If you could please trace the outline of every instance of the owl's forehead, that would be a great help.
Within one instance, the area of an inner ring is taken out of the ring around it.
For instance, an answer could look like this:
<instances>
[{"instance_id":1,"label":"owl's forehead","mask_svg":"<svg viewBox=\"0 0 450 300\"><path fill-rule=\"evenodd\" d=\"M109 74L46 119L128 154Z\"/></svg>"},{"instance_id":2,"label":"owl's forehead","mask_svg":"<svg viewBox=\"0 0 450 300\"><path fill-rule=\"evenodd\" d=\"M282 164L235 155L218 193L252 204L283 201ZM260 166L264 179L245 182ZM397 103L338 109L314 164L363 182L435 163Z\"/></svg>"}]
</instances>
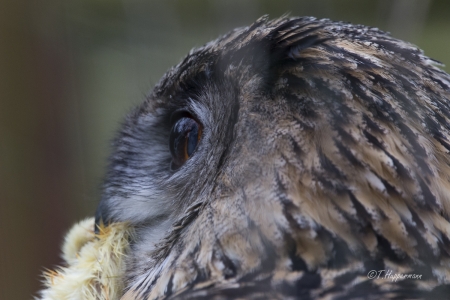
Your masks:
<instances>
[{"instance_id":1,"label":"owl's forehead","mask_svg":"<svg viewBox=\"0 0 450 300\"><path fill-rule=\"evenodd\" d=\"M195 90L200 88L209 82L214 82L221 83L225 80L231 80L240 79L249 75L249 71L255 71L255 68L248 68L251 66L255 67L259 64L267 64L269 60L262 60L257 58L268 56L268 43L262 44L261 40L275 28L274 24L271 25L265 22L265 19L261 19L251 26L235 29L227 34L198 48L192 49L186 57L177 65L166 72L154 89L152 95L154 99L167 98L181 95L186 95Z\"/></svg>"},{"instance_id":2,"label":"owl's forehead","mask_svg":"<svg viewBox=\"0 0 450 300\"><path fill-rule=\"evenodd\" d=\"M217 49L217 45L212 45L208 44L200 48L192 50L179 64L172 68L163 76L158 84L154 87L153 96L156 98L169 97L177 94L181 94L185 95L195 89L200 87L206 83L205 81L211 81L217 79L221 72L222 76L230 66L222 65L220 59L226 50L222 49Z\"/></svg>"}]
</instances>

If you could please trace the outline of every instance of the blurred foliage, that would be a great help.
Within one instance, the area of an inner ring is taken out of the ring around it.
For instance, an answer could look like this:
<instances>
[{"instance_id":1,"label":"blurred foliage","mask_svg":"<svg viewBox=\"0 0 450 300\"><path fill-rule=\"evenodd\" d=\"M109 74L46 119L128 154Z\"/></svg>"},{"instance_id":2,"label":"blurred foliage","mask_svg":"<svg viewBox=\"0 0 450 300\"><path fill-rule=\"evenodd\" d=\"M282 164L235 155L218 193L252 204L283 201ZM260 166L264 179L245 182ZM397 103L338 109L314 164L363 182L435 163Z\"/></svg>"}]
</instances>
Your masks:
<instances>
[{"instance_id":1,"label":"blurred foliage","mask_svg":"<svg viewBox=\"0 0 450 300\"><path fill-rule=\"evenodd\" d=\"M292 16L308 15L374 26L390 32L395 36L416 43L428 55L447 64L446 71L450 72L450 2L445 0L319 0L311 1L289 0L192 0L188 1L98 0L61 1L53 0L5 0L0 2L0 249L0 299L26 299L36 292L40 273L44 267L50 268L59 262L59 249L63 234L75 220L93 215L99 198L102 176L109 150L109 142L126 111L141 100L167 69L178 62L192 47L199 46L235 27L248 25L262 15L267 14L274 18L289 12Z\"/></svg>"}]
</instances>

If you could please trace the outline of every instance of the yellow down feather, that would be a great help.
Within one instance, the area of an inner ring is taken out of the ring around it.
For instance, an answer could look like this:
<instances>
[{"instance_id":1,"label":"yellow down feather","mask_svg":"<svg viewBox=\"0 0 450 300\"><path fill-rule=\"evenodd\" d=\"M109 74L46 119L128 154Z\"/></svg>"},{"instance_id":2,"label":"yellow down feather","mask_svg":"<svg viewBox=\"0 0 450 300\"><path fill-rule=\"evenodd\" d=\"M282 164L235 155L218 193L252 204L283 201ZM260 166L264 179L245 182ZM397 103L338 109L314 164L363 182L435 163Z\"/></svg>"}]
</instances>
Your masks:
<instances>
[{"instance_id":1,"label":"yellow down feather","mask_svg":"<svg viewBox=\"0 0 450 300\"><path fill-rule=\"evenodd\" d=\"M63 248L63 258L67 266L57 268L56 270L49 270L44 273L44 278L45 289L41 291L39 299L43 300L64 299L70 300L81 299L111 300L119 299L123 291L123 278L125 270L125 255L129 248L129 242L133 235L133 229L124 223L116 223L105 226L100 226L98 235L94 233L94 219L90 218L80 222L73 227L66 236Z\"/></svg>"}]
</instances>

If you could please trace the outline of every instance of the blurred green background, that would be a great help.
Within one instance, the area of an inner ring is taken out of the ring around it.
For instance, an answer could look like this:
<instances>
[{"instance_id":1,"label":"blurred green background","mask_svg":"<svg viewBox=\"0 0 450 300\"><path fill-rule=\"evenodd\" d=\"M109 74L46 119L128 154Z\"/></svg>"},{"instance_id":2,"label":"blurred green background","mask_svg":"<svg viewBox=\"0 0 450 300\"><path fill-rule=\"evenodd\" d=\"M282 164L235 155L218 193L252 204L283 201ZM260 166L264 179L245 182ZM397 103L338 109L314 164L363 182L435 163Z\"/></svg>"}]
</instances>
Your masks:
<instances>
[{"instance_id":1,"label":"blurred green background","mask_svg":"<svg viewBox=\"0 0 450 300\"><path fill-rule=\"evenodd\" d=\"M428 55L447 64L446 71L450 72L450 1L446 0L334 0L296 1L292 0L269 1L265 0L196 0L186 1L88 0L68 1L46 0L0 0L0 299L31 299L39 287L39 275L44 268L51 268L60 262L59 253L63 235L75 221L93 215L99 198L102 176L109 149L109 142L122 118L129 108L140 102L165 71L180 60L192 47L199 46L234 27L248 25L264 13L276 17L288 12L293 16L310 15L370 25L389 31L395 36L416 43Z\"/></svg>"}]
</instances>

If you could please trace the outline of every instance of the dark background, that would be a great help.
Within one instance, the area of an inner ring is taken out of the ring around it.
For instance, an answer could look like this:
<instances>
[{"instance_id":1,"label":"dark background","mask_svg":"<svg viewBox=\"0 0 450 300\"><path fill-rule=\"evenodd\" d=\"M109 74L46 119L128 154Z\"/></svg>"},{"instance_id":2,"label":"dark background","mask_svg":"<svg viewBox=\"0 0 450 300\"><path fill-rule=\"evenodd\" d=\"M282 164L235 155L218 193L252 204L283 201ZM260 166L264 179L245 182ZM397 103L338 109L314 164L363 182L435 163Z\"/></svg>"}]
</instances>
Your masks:
<instances>
[{"instance_id":1,"label":"dark background","mask_svg":"<svg viewBox=\"0 0 450 300\"><path fill-rule=\"evenodd\" d=\"M377 1L361 0L270 1L214 0L157 1L117 0L78 0L74 1L40 0L0 0L0 299L31 299L39 287L39 275L44 268L51 268L60 262L59 253L63 235L75 221L93 215L99 198L101 180L109 147L109 142L121 119L131 106L140 102L165 71L180 60L192 47L199 46L235 27L249 24L265 13L274 18L289 12L293 16L312 15L374 26L390 32L395 36L415 43L428 55L447 64L446 72L450 72L450 0L381 0Z\"/></svg>"}]
</instances>

